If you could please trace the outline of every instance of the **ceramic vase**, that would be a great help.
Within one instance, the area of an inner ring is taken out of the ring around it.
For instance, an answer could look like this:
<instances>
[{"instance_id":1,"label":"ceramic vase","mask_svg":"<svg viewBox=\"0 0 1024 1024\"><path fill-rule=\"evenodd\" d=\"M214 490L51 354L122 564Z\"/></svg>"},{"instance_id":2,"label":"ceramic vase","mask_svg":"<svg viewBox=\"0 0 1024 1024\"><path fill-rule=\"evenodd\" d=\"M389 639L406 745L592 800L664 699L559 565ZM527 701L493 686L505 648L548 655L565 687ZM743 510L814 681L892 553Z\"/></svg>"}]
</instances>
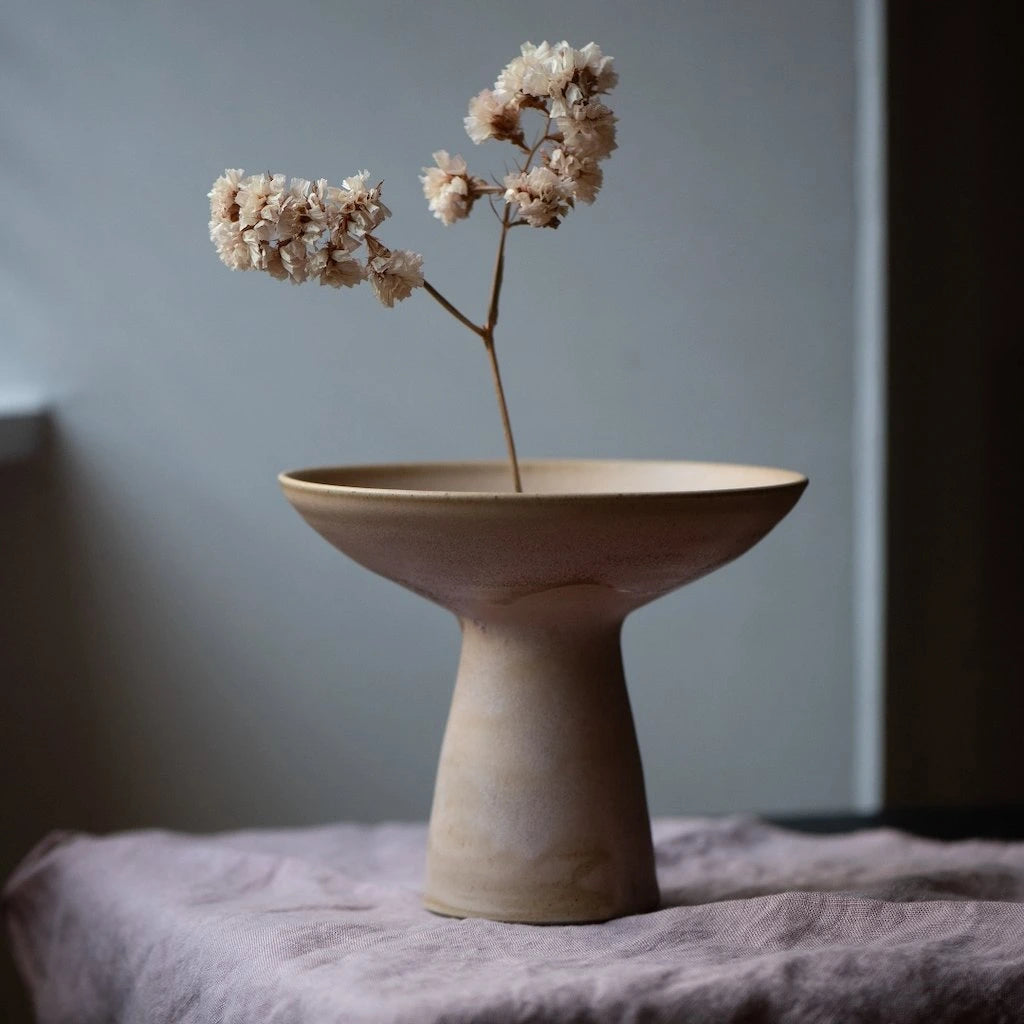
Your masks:
<instances>
[{"instance_id":1,"label":"ceramic vase","mask_svg":"<svg viewBox=\"0 0 1024 1024\"><path fill-rule=\"evenodd\" d=\"M535 923L593 922L656 909L659 901L642 768L622 665L619 632L629 612L729 562L758 542L788 513L808 483L803 475L786 470L726 464L645 461L539 460L522 462L524 493L511 493L505 463L443 463L320 468L284 473L279 478L287 498L313 528L355 561L452 611L462 626L462 651L437 774L429 832L424 904L443 915Z\"/></svg>"}]
</instances>

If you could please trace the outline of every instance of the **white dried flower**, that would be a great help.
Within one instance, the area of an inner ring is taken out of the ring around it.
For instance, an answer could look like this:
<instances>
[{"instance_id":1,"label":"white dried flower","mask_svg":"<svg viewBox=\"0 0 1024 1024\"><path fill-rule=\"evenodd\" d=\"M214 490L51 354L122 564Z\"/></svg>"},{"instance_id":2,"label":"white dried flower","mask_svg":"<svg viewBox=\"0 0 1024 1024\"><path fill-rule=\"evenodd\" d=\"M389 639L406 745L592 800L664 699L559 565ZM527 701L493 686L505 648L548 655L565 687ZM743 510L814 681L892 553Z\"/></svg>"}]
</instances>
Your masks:
<instances>
[{"instance_id":1,"label":"white dried flower","mask_svg":"<svg viewBox=\"0 0 1024 1024\"><path fill-rule=\"evenodd\" d=\"M603 181L603 173L596 159L588 157L579 157L561 148L558 148L544 155L548 167L571 185L574 197L588 204L593 203Z\"/></svg>"},{"instance_id":2,"label":"white dried flower","mask_svg":"<svg viewBox=\"0 0 1024 1024\"><path fill-rule=\"evenodd\" d=\"M305 245L300 237L296 237L286 243L280 245L278 249L283 267L292 283L299 284L305 281L308 276L308 253Z\"/></svg>"},{"instance_id":3,"label":"white dried flower","mask_svg":"<svg viewBox=\"0 0 1024 1024\"><path fill-rule=\"evenodd\" d=\"M504 198L506 203L518 205L519 216L532 226L557 228L560 218L566 214L573 202L572 182L567 181L546 166L533 167L528 173L511 173L504 180L506 190Z\"/></svg>"},{"instance_id":4,"label":"white dried flower","mask_svg":"<svg viewBox=\"0 0 1024 1024\"><path fill-rule=\"evenodd\" d=\"M520 123L520 116L518 108L511 100L507 101L488 89L484 89L470 100L468 116L463 120L467 133L474 143L478 144L488 139L494 139L500 141L510 141L518 145L524 145L524 138Z\"/></svg>"},{"instance_id":5,"label":"white dried flower","mask_svg":"<svg viewBox=\"0 0 1024 1024\"><path fill-rule=\"evenodd\" d=\"M367 264L368 278L375 294L384 306L391 308L396 301L401 301L410 296L413 290L423 284L422 263L424 258L419 254L404 250L391 251L379 245L372 245L371 254Z\"/></svg>"},{"instance_id":6,"label":"white dried flower","mask_svg":"<svg viewBox=\"0 0 1024 1024\"><path fill-rule=\"evenodd\" d=\"M521 96L529 95L526 84L533 74L532 54L529 58L524 55L510 61L495 80L494 93L497 102L511 106L515 105ZM521 48L525 51L526 47L532 45L527 43Z\"/></svg>"},{"instance_id":7,"label":"white dried flower","mask_svg":"<svg viewBox=\"0 0 1024 1024\"><path fill-rule=\"evenodd\" d=\"M298 177L293 177L288 187L289 195L293 199L298 203L305 204L313 185L310 180Z\"/></svg>"},{"instance_id":8,"label":"white dried flower","mask_svg":"<svg viewBox=\"0 0 1024 1024\"><path fill-rule=\"evenodd\" d=\"M332 188L324 178L314 182L299 177L288 180L284 174L257 174L246 177L241 169L227 171L216 180L209 196L211 203L210 236L223 262L234 270L263 269L276 278L299 283L315 277L331 287L353 286L366 278L367 269L349 255L361 245L367 233L391 214L380 200L380 184L367 188L368 171L344 180L342 188ZM400 259L393 274L399 278L410 271ZM388 286L398 298L404 298L401 284ZM469 179L485 188L480 179Z\"/></svg>"},{"instance_id":9,"label":"white dried flower","mask_svg":"<svg viewBox=\"0 0 1024 1024\"><path fill-rule=\"evenodd\" d=\"M239 218L246 227L254 227L260 222L263 209L269 198L283 189L285 184L285 176L263 173L249 176L242 181L236 199L239 210Z\"/></svg>"},{"instance_id":10,"label":"white dried flower","mask_svg":"<svg viewBox=\"0 0 1024 1024\"><path fill-rule=\"evenodd\" d=\"M359 238L372 231L391 215L390 210L380 201L381 182L371 188L366 187L370 176L367 169L342 181L343 188L326 187L324 201L331 208L332 214L344 222L343 233L350 233Z\"/></svg>"},{"instance_id":11,"label":"white dried flower","mask_svg":"<svg viewBox=\"0 0 1024 1024\"><path fill-rule=\"evenodd\" d=\"M546 101L551 101L549 112L553 117L567 116L572 107L614 87L618 78L612 67L612 58L604 56L596 44L590 43L578 51L565 40L552 45L545 41L537 46L526 42L521 48L521 55L508 64L495 83L495 91L501 101L514 106L541 105Z\"/></svg>"},{"instance_id":12,"label":"white dried flower","mask_svg":"<svg viewBox=\"0 0 1024 1024\"><path fill-rule=\"evenodd\" d=\"M336 288L343 287L353 287L367 278L367 271L364 265L344 250L339 249L325 250L320 250L328 255L319 277L321 285L328 285Z\"/></svg>"},{"instance_id":13,"label":"white dried flower","mask_svg":"<svg viewBox=\"0 0 1024 1024\"><path fill-rule=\"evenodd\" d=\"M495 92L504 101L521 105L530 98L542 100L560 94L571 78L571 70L567 70L564 59L545 41L537 47L528 42L521 45L521 55L513 59L500 74L495 84Z\"/></svg>"},{"instance_id":14,"label":"white dried flower","mask_svg":"<svg viewBox=\"0 0 1024 1024\"><path fill-rule=\"evenodd\" d=\"M589 158L597 161L606 158L617 146L615 125L617 120L608 107L598 101L593 101L573 107L570 116L557 118L556 123L562 137L562 148L580 159Z\"/></svg>"},{"instance_id":15,"label":"white dried flower","mask_svg":"<svg viewBox=\"0 0 1024 1024\"><path fill-rule=\"evenodd\" d=\"M264 269L273 277L279 280L287 280L289 276L288 272L284 265L280 250L276 247L268 247L265 257L265 264Z\"/></svg>"},{"instance_id":16,"label":"white dried flower","mask_svg":"<svg viewBox=\"0 0 1024 1024\"><path fill-rule=\"evenodd\" d=\"M443 149L432 154L437 166L421 168L424 173L420 176L424 194L435 217L447 226L468 216L475 201L488 187L484 180L469 176L465 159L460 154L452 157Z\"/></svg>"},{"instance_id":17,"label":"white dried flower","mask_svg":"<svg viewBox=\"0 0 1024 1024\"><path fill-rule=\"evenodd\" d=\"M548 60L550 64L557 64L564 84L558 91L551 94L552 98L550 113L553 117L571 116L574 109L599 94L608 92L617 82L617 75L611 66L613 58L604 56L596 44L590 43L581 50L575 50L564 41L556 46Z\"/></svg>"},{"instance_id":18,"label":"white dried flower","mask_svg":"<svg viewBox=\"0 0 1024 1024\"><path fill-rule=\"evenodd\" d=\"M305 209L305 198L297 203L290 187L283 187L269 194L260 214L260 222L253 228L259 236L268 241L282 241L286 242L296 235L300 233L300 218ZM276 177L285 178L284 174Z\"/></svg>"},{"instance_id":19,"label":"white dried flower","mask_svg":"<svg viewBox=\"0 0 1024 1024\"><path fill-rule=\"evenodd\" d=\"M308 278L319 278L326 266L330 257L330 251L328 247L324 246L307 253L306 266L306 270Z\"/></svg>"},{"instance_id":20,"label":"white dried flower","mask_svg":"<svg viewBox=\"0 0 1024 1024\"><path fill-rule=\"evenodd\" d=\"M286 193L281 195L277 204L277 236L282 248L293 239L305 245L307 257L315 247L315 242L323 232L326 219L315 195L313 183L303 178L292 178ZM312 216L314 224L313 228L308 227Z\"/></svg>"},{"instance_id":21,"label":"white dried flower","mask_svg":"<svg viewBox=\"0 0 1024 1024\"><path fill-rule=\"evenodd\" d=\"M238 211L236 199L245 171L241 169L226 169L223 175L216 179L211 190L208 194L210 201L211 221L230 221L238 219Z\"/></svg>"},{"instance_id":22,"label":"white dried flower","mask_svg":"<svg viewBox=\"0 0 1024 1024\"><path fill-rule=\"evenodd\" d=\"M220 259L232 270L247 270L254 269L251 258L250 249L242 235L242 228L238 220L210 220L210 237L216 248Z\"/></svg>"},{"instance_id":23,"label":"white dried flower","mask_svg":"<svg viewBox=\"0 0 1024 1024\"><path fill-rule=\"evenodd\" d=\"M323 192L328 186L324 179L315 184L311 184L306 190L305 206L299 217L299 233L307 249L307 253L311 254L316 251L328 230L329 217L323 201Z\"/></svg>"},{"instance_id":24,"label":"white dried flower","mask_svg":"<svg viewBox=\"0 0 1024 1024\"><path fill-rule=\"evenodd\" d=\"M600 47L595 42L590 42L577 52L577 77L587 96L607 93L617 85L618 76L612 67L613 58L602 54ZM579 58L583 61L581 66Z\"/></svg>"},{"instance_id":25,"label":"white dried flower","mask_svg":"<svg viewBox=\"0 0 1024 1024\"><path fill-rule=\"evenodd\" d=\"M253 228L243 228L241 232L242 239L248 249L252 269L263 270L266 266L266 250L270 247L260 239Z\"/></svg>"}]
</instances>

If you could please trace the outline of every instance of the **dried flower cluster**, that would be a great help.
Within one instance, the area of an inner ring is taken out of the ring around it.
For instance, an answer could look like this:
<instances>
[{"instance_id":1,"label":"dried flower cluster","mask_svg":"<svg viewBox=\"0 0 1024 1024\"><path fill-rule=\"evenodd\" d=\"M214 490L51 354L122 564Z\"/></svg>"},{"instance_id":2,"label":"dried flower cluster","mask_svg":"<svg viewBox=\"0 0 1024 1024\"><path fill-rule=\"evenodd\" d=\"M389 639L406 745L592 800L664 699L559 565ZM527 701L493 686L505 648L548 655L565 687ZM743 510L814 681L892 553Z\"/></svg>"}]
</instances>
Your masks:
<instances>
[{"instance_id":1,"label":"dried flower cluster","mask_svg":"<svg viewBox=\"0 0 1024 1024\"><path fill-rule=\"evenodd\" d=\"M380 199L380 184L368 188L369 171L344 179L341 189L322 179L315 182L296 178L289 183L284 174L256 174L245 176L241 169L229 169L216 180L209 194L211 210L210 235L224 264L235 270L264 270L276 278L298 284L311 279L335 287L352 287L367 279L383 305L392 306L422 283L422 256L401 250L390 252L372 233L391 213ZM369 254L364 265L354 254L365 241Z\"/></svg>"},{"instance_id":2,"label":"dried flower cluster","mask_svg":"<svg viewBox=\"0 0 1024 1024\"><path fill-rule=\"evenodd\" d=\"M469 216L478 197L501 195L508 208L517 210L515 220L506 215L505 226L556 227L578 200L592 204L602 184L601 162L615 149L615 116L600 99L618 82L611 61L593 42L577 50L564 41L554 45L526 43L498 77L493 88L483 90L471 100L464 127L475 144L488 140L508 141L527 154L524 164L506 175L500 185L470 174L465 159L441 149L433 154L436 165L424 168L420 179L432 214L447 226ZM244 171L228 169L215 183L209 195L211 203L210 235L224 264L235 270L259 269L296 284L312 279L334 287L352 287L368 279L378 298L389 308L423 284L421 255L404 250L390 251L372 234L391 213L380 199L381 184L368 188L369 171L343 180L342 187L269 173L244 176ZM531 148L527 143L520 115L531 108L545 117L544 129ZM365 240L369 254L363 263L354 254Z\"/></svg>"},{"instance_id":3,"label":"dried flower cluster","mask_svg":"<svg viewBox=\"0 0 1024 1024\"><path fill-rule=\"evenodd\" d=\"M245 176L242 170L226 170L210 190L210 236L224 264L235 270L260 270L297 284L311 279L335 287L352 287L367 279L380 303L390 308L420 287L482 340L491 363L516 489L521 490L519 470L495 352L494 337L503 278L506 237L514 226L556 228L576 202L592 203L603 183L601 163L616 148L614 115L601 99L618 82L611 61L593 42L578 50L563 41L554 45L525 43L490 88L473 97L463 124L474 144L492 140L511 143L524 155L516 168L492 183L470 173L463 157L440 149L433 154L435 165L422 168L421 183L432 214L447 227L469 216L477 200L485 196L493 210L498 196L504 201L497 258L486 319L476 324L424 279L420 254L387 248L375 232L391 213L380 199L382 182L370 187L368 170L342 181L342 187L269 173ZM540 128L528 143L523 114L531 109L540 117ZM365 260L356 253L365 243Z\"/></svg>"},{"instance_id":4,"label":"dried flower cluster","mask_svg":"<svg viewBox=\"0 0 1024 1024\"><path fill-rule=\"evenodd\" d=\"M497 78L493 89L485 89L471 100L464 127L475 144L490 139L510 142L529 155L525 166L504 177L504 202L518 207L519 217L533 227L556 227L576 200L592 204L603 182L600 164L615 148L615 116L599 97L609 92L618 81L609 58L592 42L578 51L564 41L557 44L523 44L520 56L511 61ZM528 147L521 122L521 111L534 108L548 119L543 134L532 148ZM541 168L528 168L535 155L543 162Z\"/></svg>"},{"instance_id":5,"label":"dried flower cluster","mask_svg":"<svg viewBox=\"0 0 1024 1024\"><path fill-rule=\"evenodd\" d=\"M469 175L465 160L460 156L450 157L447 151L441 150L433 154L436 166L425 168L420 180L423 184L423 190L433 214L447 226L469 215L476 199L483 195L501 191L489 185L485 180Z\"/></svg>"}]
</instances>

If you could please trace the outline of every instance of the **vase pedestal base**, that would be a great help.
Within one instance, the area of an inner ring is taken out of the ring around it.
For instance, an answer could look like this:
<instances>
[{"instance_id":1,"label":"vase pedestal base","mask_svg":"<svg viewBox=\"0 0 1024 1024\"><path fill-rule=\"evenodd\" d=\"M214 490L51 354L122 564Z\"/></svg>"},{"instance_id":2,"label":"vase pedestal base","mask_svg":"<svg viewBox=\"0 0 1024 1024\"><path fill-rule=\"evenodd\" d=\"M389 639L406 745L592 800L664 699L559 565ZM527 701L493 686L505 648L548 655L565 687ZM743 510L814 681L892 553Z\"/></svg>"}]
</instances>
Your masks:
<instances>
[{"instance_id":1,"label":"vase pedestal base","mask_svg":"<svg viewBox=\"0 0 1024 1024\"><path fill-rule=\"evenodd\" d=\"M608 587L582 585L538 593L487 611L487 621L462 620L463 645L455 689L439 765L428 843L425 905L432 910L456 917L477 916L506 921L561 923L605 920L656 908L659 901L643 775L620 654L621 598Z\"/></svg>"}]
</instances>

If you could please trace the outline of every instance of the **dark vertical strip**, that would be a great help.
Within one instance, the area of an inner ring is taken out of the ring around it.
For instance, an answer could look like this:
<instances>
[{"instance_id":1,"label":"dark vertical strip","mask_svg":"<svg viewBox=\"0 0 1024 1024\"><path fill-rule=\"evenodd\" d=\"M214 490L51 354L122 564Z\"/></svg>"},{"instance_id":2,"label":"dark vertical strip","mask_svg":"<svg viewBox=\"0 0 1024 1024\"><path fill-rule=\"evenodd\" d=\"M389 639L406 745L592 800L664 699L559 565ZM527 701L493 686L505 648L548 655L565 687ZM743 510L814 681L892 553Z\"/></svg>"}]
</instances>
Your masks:
<instances>
[{"instance_id":1,"label":"dark vertical strip","mask_svg":"<svg viewBox=\"0 0 1024 1024\"><path fill-rule=\"evenodd\" d=\"M1024 623L1020 622L1024 581L1024 499L1019 497L1024 441L1021 302L1022 282L1020 199L1024 178L1019 150L1024 118L1020 8L1017 3L931 0L889 0L887 19L888 52L889 458L886 792L887 805L1024 803Z\"/></svg>"}]
</instances>

